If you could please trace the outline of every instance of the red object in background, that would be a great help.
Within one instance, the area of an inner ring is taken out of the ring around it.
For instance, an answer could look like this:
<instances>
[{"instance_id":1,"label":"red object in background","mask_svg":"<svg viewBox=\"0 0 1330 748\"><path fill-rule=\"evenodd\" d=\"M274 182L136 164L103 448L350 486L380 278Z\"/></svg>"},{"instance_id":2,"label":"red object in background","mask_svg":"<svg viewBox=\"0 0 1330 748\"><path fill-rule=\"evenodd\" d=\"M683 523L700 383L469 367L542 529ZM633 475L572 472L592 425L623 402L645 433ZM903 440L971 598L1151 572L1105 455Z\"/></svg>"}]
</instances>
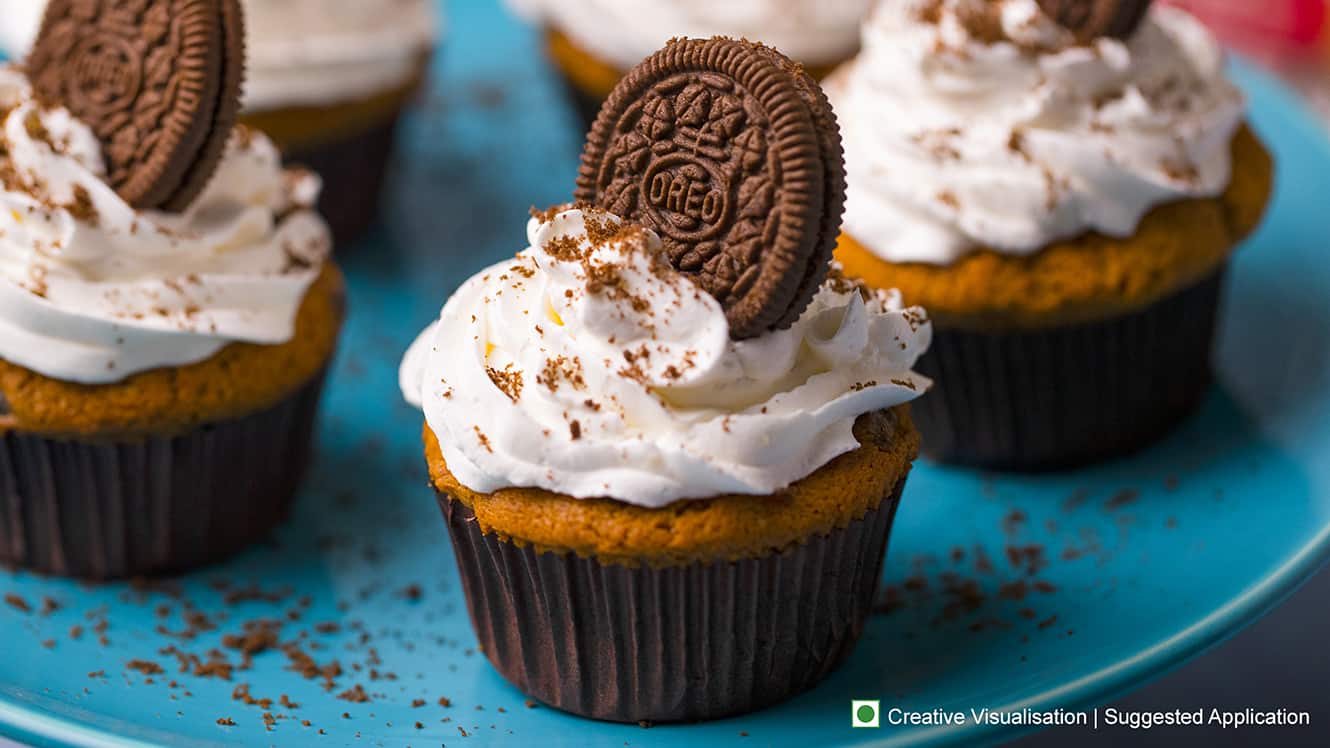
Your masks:
<instances>
[{"instance_id":1,"label":"red object in background","mask_svg":"<svg viewBox=\"0 0 1330 748\"><path fill-rule=\"evenodd\" d=\"M1321 58L1330 59L1330 0L1161 0L1165 4L1185 9L1206 23L1222 41L1242 53L1274 64L1305 63Z\"/></svg>"}]
</instances>

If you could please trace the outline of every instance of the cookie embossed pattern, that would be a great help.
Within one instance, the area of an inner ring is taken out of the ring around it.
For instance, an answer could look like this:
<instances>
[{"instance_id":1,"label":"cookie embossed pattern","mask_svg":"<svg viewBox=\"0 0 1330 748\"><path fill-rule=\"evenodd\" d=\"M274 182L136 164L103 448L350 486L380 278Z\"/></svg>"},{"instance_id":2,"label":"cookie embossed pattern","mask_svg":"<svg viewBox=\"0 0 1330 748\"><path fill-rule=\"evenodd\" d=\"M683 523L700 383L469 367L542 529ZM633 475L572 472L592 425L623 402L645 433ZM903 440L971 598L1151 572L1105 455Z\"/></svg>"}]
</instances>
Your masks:
<instances>
[{"instance_id":1,"label":"cookie embossed pattern","mask_svg":"<svg viewBox=\"0 0 1330 748\"><path fill-rule=\"evenodd\" d=\"M803 71L771 50L716 37L710 40L675 40L629 74L610 97L589 134L578 182L577 197L654 229L661 237L672 263L723 303L734 339L753 337L771 328L787 328L798 319L825 277L843 207L844 166L835 119L819 88Z\"/></svg>"},{"instance_id":2,"label":"cookie embossed pattern","mask_svg":"<svg viewBox=\"0 0 1330 748\"><path fill-rule=\"evenodd\" d=\"M132 207L183 210L203 190L223 153L238 111L244 70L242 17L236 3L216 0L173 0L122 2L107 0L58 0L49 5L27 66L35 93L44 101L63 104L78 118L89 123L102 144L108 168L106 179Z\"/></svg>"}]
</instances>

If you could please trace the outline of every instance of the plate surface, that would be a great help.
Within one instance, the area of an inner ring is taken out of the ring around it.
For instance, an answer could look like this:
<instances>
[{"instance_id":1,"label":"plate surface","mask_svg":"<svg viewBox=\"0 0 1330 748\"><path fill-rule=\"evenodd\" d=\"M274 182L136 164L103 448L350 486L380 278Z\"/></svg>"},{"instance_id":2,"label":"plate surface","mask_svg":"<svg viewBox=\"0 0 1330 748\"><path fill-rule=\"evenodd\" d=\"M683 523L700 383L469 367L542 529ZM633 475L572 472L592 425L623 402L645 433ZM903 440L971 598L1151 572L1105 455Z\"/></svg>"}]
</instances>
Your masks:
<instances>
[{"instance_id":1,"label":"plate surface","mask_svg":"<svg viewBox=\"0 0 1330 748\"><path fill-rule=\"evenodd\" d=\"M318 461L294 520L270 543L228 563L159 587L95 586L0 572L0 593L21 596L32 612L0 604L0 733L42 745L517 745L580 746L665 745L943 745L1015 734L973 727L850 729L850 699L874 699L910 710L1072 708L1101 702L1188 658L1263 613L1319 567L1330 543L1330 265L1324 258L1324 195L1330 194L1330 147L1316 124L1280 86L1243 67L1237 73L1251 96L1256 127L1280 158L1279 190L1267 224L1237 259L1219 356L1220 382L1197 417L1167 441L1138 456L1082 472L1022 478L999 477L919 465L910 479L891 546L882 605L852 661L818 689L782 706L732 720L692 726L642 728L589 722L526 704L476 653L443 524L426 483L419 441L420 416L398 400L395 365L412 336L433 317L452 288L476 270L522 247L527 206L559 202L570 194L581 138L533 36L489 3L452 3L449 37L432 90L403 130L404 150L383 230L345 255L353 311L327 403ZM336 660L343 670L331 690L291 669L283 651L260 651L243 670L241 654L221 641L256 619L285 619L280 639L297 640L319 666ZM235 667L229 679L179 673L171 645L204 659L217 647ZM359 684L369 701L343 700ZM41 612L46 596L59 608Z\"/></svg>"}]
</instances>

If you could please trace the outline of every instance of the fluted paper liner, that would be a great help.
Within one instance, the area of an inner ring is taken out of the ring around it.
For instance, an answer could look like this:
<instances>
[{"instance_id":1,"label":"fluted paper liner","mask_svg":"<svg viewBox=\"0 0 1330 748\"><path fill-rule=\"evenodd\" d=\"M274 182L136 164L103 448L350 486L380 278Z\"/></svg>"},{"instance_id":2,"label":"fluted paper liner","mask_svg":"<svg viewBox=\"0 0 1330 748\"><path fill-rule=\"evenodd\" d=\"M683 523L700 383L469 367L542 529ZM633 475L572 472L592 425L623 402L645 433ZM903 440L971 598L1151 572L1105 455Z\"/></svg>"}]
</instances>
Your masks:
<instances>
[{"instance_id":1,"label":"fluted paper liner","mask_svg":"<svg viewBox=\"0 0 1330 748\"><path fill-rule=\"evenodd\" d=\"M94 579L120 578L183 570L223 558L259 539L285 518L310 459L315 418L324 378L322 374L267 411L229 421L202 426L176 436L149 436L120 441L87 441L57 438L11 430L0 436L0 561L43 572Z\"/></svg>"},{"instance_id":2,"label":"fluted paper liner","mask_svg":"<svg viewBox=\"0 0 1330 748\"><path fill-rule=\"evenodd\" d=\"M861 634L877 588L890 531L904 478L890 495L861 519L796 547L760 558L669 567L627 566L568 553L540 552L482 531L470 507L441 493L439 498L451 535L470 615L480 644L495 668L520 690L553 707L587 717L622 722L664 722L705 720L756 710L794 696L821 681L847 658Z\"/></svg>"},{"instance_id":3,"label":"fluted paper liner","mask_svg":"<svg viewBox=\"0 0 1330 748\"><path fill-rule=\"evenodd\" d=\"M1223 267L1202 281L1141 310L1111 319L1038 330L979 332L936 327L932 345L916 368L935 382L934 389L911 405L914 420L921 434L924 454L941 461L987 468L1028 470L1069 467L1134 451L1164 435L1196 408L1212 381L1211 357L1217 312L1226 271Z\"/></svg>"}]
</instances>

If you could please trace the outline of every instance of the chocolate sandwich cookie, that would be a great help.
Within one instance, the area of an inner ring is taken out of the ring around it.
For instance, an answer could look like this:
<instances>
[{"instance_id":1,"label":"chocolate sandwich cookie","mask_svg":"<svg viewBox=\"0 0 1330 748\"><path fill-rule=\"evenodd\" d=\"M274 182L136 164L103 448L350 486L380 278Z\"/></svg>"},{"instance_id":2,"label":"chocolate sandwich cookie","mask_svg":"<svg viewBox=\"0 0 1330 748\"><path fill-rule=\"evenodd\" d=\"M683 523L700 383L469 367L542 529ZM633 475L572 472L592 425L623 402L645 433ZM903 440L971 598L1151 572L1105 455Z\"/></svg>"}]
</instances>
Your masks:
<instances>
[{"instance_id":1,"label":"chocolate sandwich cookie","mask_svg":"<svg viewBox=\"0 0 1330 748\"><path fill-rule=\"evenodd\" d=\"M42 100L67 107L75 117L87 123L101 142L105 156L108 182L134 208L183 210L206 185L221 158L239 109L244 67L243 16L238 0L150 0L129 4L112 0L54 0L49 5L26 67L35 92Z\"/></svg>"},{"instance_id":2,"label":"chocolate sandwich cookie","mask_svg":"<svg viewBox=\"0 0 1330 748\"><path fill-rule=\"evenodd\" d=\"M1136 30L1151 5L1151 0L1038 0L1039 6L1051 17L1061 25L1074 33L1079 41L1088 42L1101 37L1127 38Z\"/></svg>"},{"instance_id":3,"label":"chocolate sandwich cookie","mask_svg":"<svg viewBox=\"0 0 1330 748\"><path fill-rule=\"evenodd\" d=\"M220 3L221 17L222 49L225 57L220 84L220 92L207 139L184 176L180 186L162 206L166 211L183 212L207 185L221 160L240 113L245 75L245 26L243 13L238 0L224 0Z\"/></svg>"},{"instance_id":4,"label":"chocolate sandwich cookie","mask_svg":"<svg viewBox=\"0 0 1330 748\"><path fill-rule=\"evenodd\" d=\"M840 137L834 115L816 83L798 66L774 50L744 41L676 39L628 73L609 96L588 137L577 182L576 197L656 230L673 264L722 302L735 340L791 325L806 308L826 274L843 210L845 178Z\"/></svg>"}]
</instances>

